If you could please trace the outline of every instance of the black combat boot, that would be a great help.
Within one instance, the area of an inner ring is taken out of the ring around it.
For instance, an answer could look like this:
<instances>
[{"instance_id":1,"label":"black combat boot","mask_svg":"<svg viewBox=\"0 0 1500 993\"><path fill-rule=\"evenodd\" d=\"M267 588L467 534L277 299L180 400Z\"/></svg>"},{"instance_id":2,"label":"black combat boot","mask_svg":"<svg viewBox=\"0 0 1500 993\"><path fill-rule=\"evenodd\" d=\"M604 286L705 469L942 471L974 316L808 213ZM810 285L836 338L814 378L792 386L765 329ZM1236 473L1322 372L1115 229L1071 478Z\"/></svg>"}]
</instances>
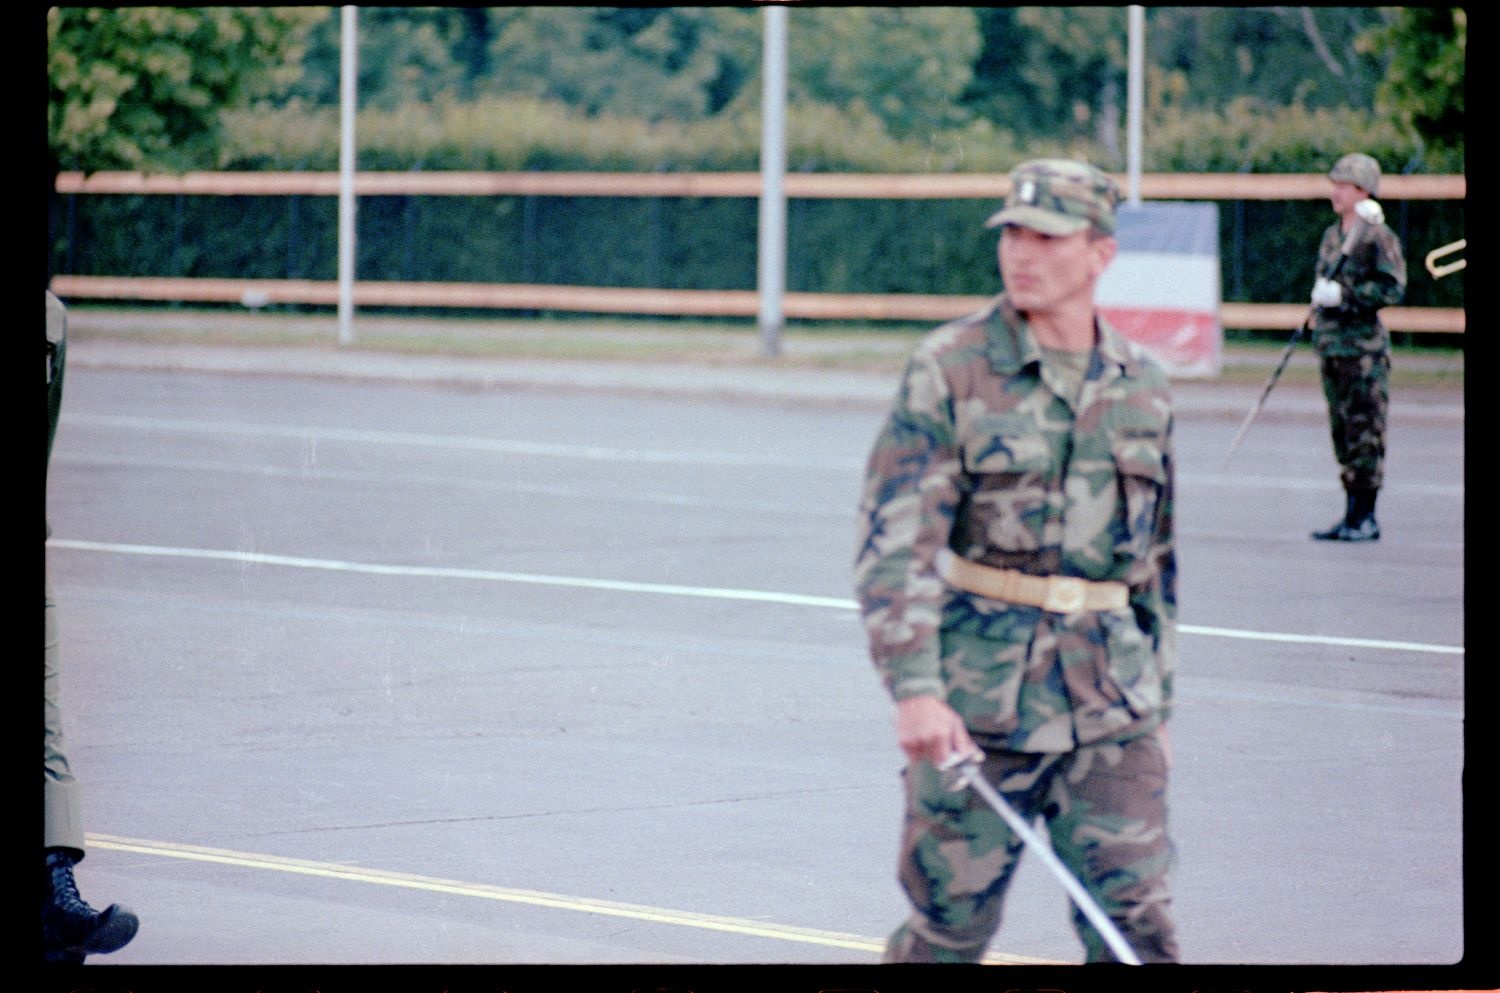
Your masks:
<instances>
[{"instance_id":1,"label":"black combat boot","mask_svg":"<svg viewBox=\"0 0 1500 993\"><path fill-rule=\"evenodd\" d=\"M67 848L45 849L42 916L44 962L82 964L86 954L99 954L112 952L124 947L135 935L139 925L137 916L124 905L112 904L102 912L96 911L81 898L73 876L74 856Z\"/></svg>"},{"instance_id":2,"label":"black combat boot","mask_svg":"<svg viewBox=\"0 0 1500 993\"><path fill-rule=\"evenodd\" d=\"M1377 489L1355 490L1351 494L1351 506L1348 523L1340 540L1349 541L1371 541L1380 539L1380 531L1374 515Z\"/></svg>"},{"instance_id":3,"label":"black combat boot","mask_svg":"<svg viewBox=\"0 0 1500 993\"><path fill-rule=\"evenodd\" d=\"M1313 532L1311 536L1314 540L1330 541L1347 540L1345 537L1355 513L1355 494L1349 491L1346 495L1346 507L1344 516L1327 529Z\"/></svg>"}]
</instances>

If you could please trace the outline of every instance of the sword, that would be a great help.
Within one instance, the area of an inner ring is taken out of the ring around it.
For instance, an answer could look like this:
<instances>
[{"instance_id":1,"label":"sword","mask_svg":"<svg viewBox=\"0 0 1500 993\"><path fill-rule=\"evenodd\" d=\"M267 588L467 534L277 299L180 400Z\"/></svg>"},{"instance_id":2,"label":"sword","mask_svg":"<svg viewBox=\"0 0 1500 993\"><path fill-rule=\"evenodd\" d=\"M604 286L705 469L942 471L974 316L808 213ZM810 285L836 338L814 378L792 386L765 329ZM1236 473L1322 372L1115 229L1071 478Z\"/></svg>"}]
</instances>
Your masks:
<instances>
[{"instance_id":1,"label":"sword","mask_svg":"<svg viewBox=\"0 0 1500 993\"><path fill-rule=\"evenodd\" d=\"M1262 392L1245 417L1227 449L1222 466L1227 467L1230 460L1242 441L1288 363L1298 342L1311 323L1313 315L1309 313L1308 317L1299 326L1288 341L1277 365L1265 385Z\"/></svg>"},{"instance_id":2,"label":"sword","mask_svg":"<svg viewBox=\"0 0 1500 993\"><path fill-rule=\"evenodd\" d=\"M1058 858L1049 846L982 775L979 768L979 755L971 753L967 755L955 755L940 765L941 770L954 772L960 783L973 789L1004 819L1009 826L1038 856L1064 887L1080 910L1103 937L1118 960L1129 965L1142 965L1141 961L1114 923L1079 881Z\"/></svg>"}]
</instances>

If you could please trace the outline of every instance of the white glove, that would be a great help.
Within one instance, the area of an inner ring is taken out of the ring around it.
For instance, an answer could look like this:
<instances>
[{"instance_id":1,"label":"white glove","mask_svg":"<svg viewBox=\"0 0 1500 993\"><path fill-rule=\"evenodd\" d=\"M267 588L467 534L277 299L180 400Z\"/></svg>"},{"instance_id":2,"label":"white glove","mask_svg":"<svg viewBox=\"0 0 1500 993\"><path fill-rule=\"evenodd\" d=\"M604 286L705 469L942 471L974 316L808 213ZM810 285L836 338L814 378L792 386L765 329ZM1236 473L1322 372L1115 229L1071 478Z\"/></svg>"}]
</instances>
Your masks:
<instances>
[{"instance_id":1,"label":"white glove","mask_svg":"<svg viewBox=\"0 0 1500 993\"><path fill-rule=\"evenodd\" d=\"M1383 210L1379 203L1372 199L1365 199L1355 204L1355 211L1359 219L1371 225L1379 225L1384 223L1384 217Z\"/></svg>"},{"instance_id":2,"label":"white glove","mask_svg":"<svg viewBox=\"0 0 1500 993\"><path fill-rule=\"evenodd\" d=\"M1316 306L1327 308L1338 308L1342 302L1342 289L1339 283L1332 280L1320 277L1316 279L1311 298L1311 302Z\"/></svg>"}]
</instances>

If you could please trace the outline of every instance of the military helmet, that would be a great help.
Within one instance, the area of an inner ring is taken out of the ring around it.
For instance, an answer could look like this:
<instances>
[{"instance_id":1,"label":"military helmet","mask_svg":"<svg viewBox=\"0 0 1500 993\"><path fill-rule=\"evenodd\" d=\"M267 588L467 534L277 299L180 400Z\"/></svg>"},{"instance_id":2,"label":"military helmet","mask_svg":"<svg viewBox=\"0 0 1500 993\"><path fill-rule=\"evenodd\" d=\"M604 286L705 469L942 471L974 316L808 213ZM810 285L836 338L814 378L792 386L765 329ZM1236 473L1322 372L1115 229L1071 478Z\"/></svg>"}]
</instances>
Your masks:
<instances>
[{"instance_id":1,"label":"military helmet","mask_svg":"<svg viewBox=\"0 0 1500 993\"><path fill-rule=\"evenodd\" d=\"M1351 153L1343 156L1335 164L1329 174L1331 180L1347 182L1359 187L1371 196L1377 196L1381 170L1375 159L1368 155L1360 153Z\"/></svg>"}]
</instances>

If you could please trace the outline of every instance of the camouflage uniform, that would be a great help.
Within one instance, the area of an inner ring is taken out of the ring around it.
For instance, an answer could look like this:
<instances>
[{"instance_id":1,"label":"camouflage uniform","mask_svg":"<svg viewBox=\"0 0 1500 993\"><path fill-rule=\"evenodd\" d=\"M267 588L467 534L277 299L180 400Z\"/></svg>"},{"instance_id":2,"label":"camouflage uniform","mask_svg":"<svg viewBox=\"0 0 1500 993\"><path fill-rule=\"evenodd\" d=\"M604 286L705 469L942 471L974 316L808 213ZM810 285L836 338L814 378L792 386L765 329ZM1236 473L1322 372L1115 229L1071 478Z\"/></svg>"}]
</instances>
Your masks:
<instances>
[{"instance_id":1,"label":"camouflage uniform","mask_svg":"<svg viewBox=\"0 0 1500 993\"><path fill-rule=\"evenodd\" d=\"M918 343L868 461L854 579L875 667L895 700L927 694L948 702L986 754L982 770L1024 817L1044 816L1053 847L1110 915L1143 961L1176 961L1167 879L1174 853L1166 831L1166 758L1160 728L1170 708L1175 657L1176 573L1172 531L1172 419L1167 379L1158 366L1096 315L1097 339L1076 401L1047 361L1024 317L1003 294L981 311L938 328ZM915 911L889 940L885 961L978 962L1000 923L1001 905L1023 843L974 791L951 792L937 768L919 761L904 771L906 802L899 877ZM1061 613L982 597L945 584L935 564L941 549L986 566L1126 584L1130 599L1123 609ZM1075 910L1074 923L1091 962L1114 958L1095 929Z\"/></svg>"},{"instance_id":2,"label":"camouflage uniform","mask_svg":"<svg viewBox=\"0 0 1500 993\"><path fill-rule=\"evenodd\" d=\"M1340 219L1325 229L1318 251L1314 280L1332 279L1341 288L1338 306L1314 305L1309 328L1320 359L1322 388L1328 407L1332 443L1346 497L1345 517L1326 530L1312 533L1320 540L1368 540L1380 537L1373 510L1383 479L1386 423L1389 400L1390 345L1388 331L1378 317L1378 311L1403 299L1406 282L1406 265L1398 237L1387 225L1354 218L1348 232ZM1342 157L1330 172L1331 179L1356 185L1373 197L1378 188L1379 166L1371 157L1356 153ZM1343 247L1353 233L1347 257Z\"/></svg>"},{"instance_id":3,"label":"camouflage uniform","mask_svg":"<svg viewBox=\"0 0 1500 993\"><path fill-rule=\"evenodd\" d=\"M1320 357L1324 395L1328 402L1334 451L1341 468L1341 480L1346 490L1379 489L1383 481L1384 435L1389 393L1390 335L1377 314L1380 308L1401 302L1406 284L1405 262L1398 237L1387 224L1371 225L1357 237L1349 256L1339 263L1345 233L1337 221L1323 233L1314 275L1328 278L1337 270L1337 280L1345 290L1342 304L1335 308L1315 307L1311 336Z\"/></svg>"}]
</instances>

